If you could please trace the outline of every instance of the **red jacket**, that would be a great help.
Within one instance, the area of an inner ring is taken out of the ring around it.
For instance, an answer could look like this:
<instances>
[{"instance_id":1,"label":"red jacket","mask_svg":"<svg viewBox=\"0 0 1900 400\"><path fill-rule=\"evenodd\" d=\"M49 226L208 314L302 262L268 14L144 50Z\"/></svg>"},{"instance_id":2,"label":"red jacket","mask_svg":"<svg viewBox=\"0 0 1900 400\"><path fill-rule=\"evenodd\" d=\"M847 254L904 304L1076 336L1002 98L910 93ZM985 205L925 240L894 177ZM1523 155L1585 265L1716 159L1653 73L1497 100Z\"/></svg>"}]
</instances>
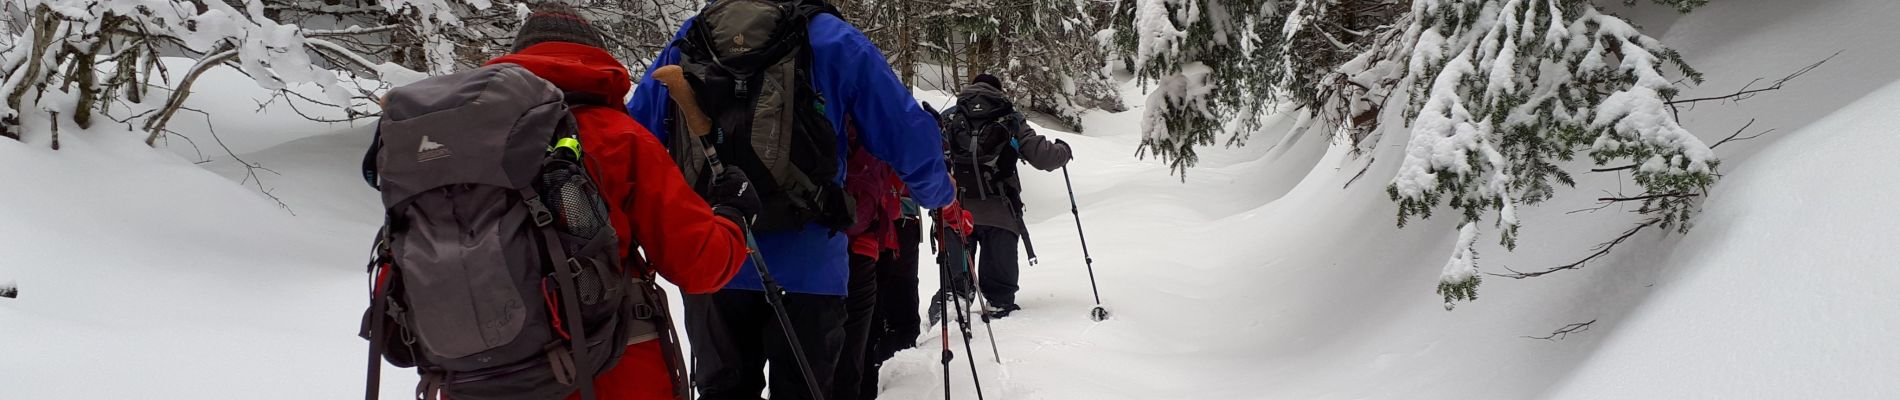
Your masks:
<instances>
[{"instance_id":1,"label":"red jacket","mask_svg":"<svg viewBox=\"0 0 1900 400\"><path fill-rule=\"evenodd\" d=\"M852 145L846 163L846 176L845 191L856 199L856 224L845 231L850 238L850 251L854 254L877 259L883 251L897 249L899 245L893 224L902 216L901 198L908 194L907 187L892 167L873 156L861 146ZM848 140L857 143L855 126L847 126Z\"/></svg>"},{"instance_id":2,"label":"red jacket","mask_svg":"<svg viewBox=\"0 0 1900 400\"><path fill-rule=\"evenodd\" d=\"M570 93L586 93L612 105L579 105L574 109L587 166L603 197L608 201L613 226L620 233L622 254L632 254L636 238L653 270L688 294L710 293L723 287L738 271L747 256L743 235L732 221L713 215L710 206L687 185L662 143L625 113L621 104L631 87L628 70L602 49L564 42L547 42L487 62L517 64ZM659 339L631 345L616 366L597 377L595 387L599 400L651 400L673 399L673 390Z\"/></svg>"}]
</instances>

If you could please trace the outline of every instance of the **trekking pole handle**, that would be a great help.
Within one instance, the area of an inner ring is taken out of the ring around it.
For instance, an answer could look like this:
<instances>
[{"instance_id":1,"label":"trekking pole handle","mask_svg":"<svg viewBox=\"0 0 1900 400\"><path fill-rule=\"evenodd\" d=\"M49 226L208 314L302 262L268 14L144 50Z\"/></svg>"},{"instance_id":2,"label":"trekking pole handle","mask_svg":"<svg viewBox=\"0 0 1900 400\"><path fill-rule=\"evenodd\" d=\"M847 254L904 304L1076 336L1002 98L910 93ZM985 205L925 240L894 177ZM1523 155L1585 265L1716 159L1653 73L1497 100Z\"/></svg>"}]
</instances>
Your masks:
<instances>
[{"instance_id":1,"label":"trekking pole handle","mask_svg":"<svg viewBox=\"0 0 1900 400\"><path fill-rule=\"evenodd\" d=\"M662 83L668 89L669 95L679 108L684 116L691 135L702 138L712 132L712 122L709 116L698 106L696 94L688 82L681 67L674 65L667 65L657 69L650 75L653 79Z\"/></svg>"},{"instance_id":2,"label":"trekking pole handle","mask_svg":"<svg viewBox=\"0 0 1900 400\"><path fill-rule=\"evenodd\" d=\"M710 171L715 174L723 173L724 166L719 158L710 134L713 129L712 120L697 103L697 95L686 79L682 68L676 65L667 65L654 70L651 77L668 88L669 96L678 107L683 115L690 134L700 140Z\"/></svg>"}]
</instances>

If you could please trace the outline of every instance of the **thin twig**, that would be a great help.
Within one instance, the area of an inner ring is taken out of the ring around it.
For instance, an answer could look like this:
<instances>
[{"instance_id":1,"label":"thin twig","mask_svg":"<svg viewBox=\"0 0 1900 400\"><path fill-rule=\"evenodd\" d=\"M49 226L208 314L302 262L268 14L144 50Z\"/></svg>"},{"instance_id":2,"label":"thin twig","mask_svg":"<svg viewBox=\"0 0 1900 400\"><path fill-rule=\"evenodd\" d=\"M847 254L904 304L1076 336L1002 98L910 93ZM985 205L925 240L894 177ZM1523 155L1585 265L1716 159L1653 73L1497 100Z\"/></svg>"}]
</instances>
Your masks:
<instances>
[{"instance_id":1,"label":"thin twig","mask_svg":"<svg viewBox=\"0 0 1900 400\"><path fill-rule=\"evenodd\" d=\"M1635 169L1639 167L1639 164L1629 164L1624 166L1613 167L1599 168L1591 169L1590 172L1610 172Z\"/></svg>"},{"instance_id":2,"label":"thin twig","mask_svg":"<svg viewBox=\"0 0 1900 400\"><path fill-rule=\"evenodd\" d=\"M1654 194L1630 197L1607 197L1599 198L1597 201L1607 203L1650 200L1661 198L1686 198L1699 196L1698 194L1692 193L1687 193L1678 192L1674 193Z\"/></svg>"},{"instance_id":3,"label":"thin twig","mask_svg":"<svg viewBox=\"0 0 1900 400\"><path fill-rule=\"evenodd\" d=\"M1376 162L1376 156L1374 157L1369 157L1365 166L1342 186L1342 189L1349 187L1358 179L1364 176L1368 172L1370 167Z\"/></svg>"},{"instance_id":4,"label":"thin twig","mask_svg":"<svg viewBox=\"0 0 1900 400\"><path fill-rule=\"evenodd\" d=\"M1630 229L1611 241L1600 244L1596 246L1593 253L1576 262L1535 272L1521 272L1504 266L1511 274L1485 273L1489 275L1517 279L1524 279L1546 275L1560 271L1581 269L1589 262L1609 254L1614 247L1628 240L1643 230L1654 226L1662 222L1663 218L1653 218Z\"/></svg>"},{"instance_id":5,"label":"thin twig","mask_svg":"<svg viewBox=\"0 0 1900 400\"><path fill-rule=\"evenodd\" d=\"M1755 119L1751 119L1748 123L1734 133L1713 145L1709 147L1713 149L1732 141L1742 141L1751 140L1766 135L1775 131L1775 129L1769 129L1751 136L1738 138L1742 133L1755 123Z\"/></svg>"},{"instance_id":6,"label":"thin twig","mask_svg":"<svg viewBox=\"0 0 1900 400\"><path fill-rule=\"evenodd\" d=\"M1527 339L1554 341L1566 339L1568 334L1586 332L1598 320L1594 319L1586 322L1568 324L1546 336L1521 336Z\"/></svg>"},{"instance_id":7,"label":"thin twig","mask_svg":"<svg viewBox=\"0 0 1900 400\"><path fill-rule=\"evenodd\" d=\"M271 189L265 188L262 184L262 180L256 172L260 170L281 176L281 173L265 167L261 164L247 161L239 156L222 141L216 130L209 113L198 109L180 106L179 110L195 112L203 115L206 119L207 130L218 145L224 150L227 155L246 169L246 175L239 184L252 184L265 196L275 202L281 208L295 217L295 212L280 198L273 194Z\"/></svg>"},{"instance_id":8,"label":"thin twig","mask_svg":"<svg viewBox=\"0 0 1900 400\"><path fill-rule=\"evenodd\" d=\"M1734 93L1728 95L1676 100L1665 103L1670 105L1687 104L1693 104L1705 101L1719 101L1723 100L1740 101L1746 100L1757 94L1769 91L1780 90L1788 82L1798 78L1818 68L1843 52L1843 50L1837 52L1832 55L1798 70L1785 77L1776 80L1767 87L1754 89L1749 89L1762 80L1759 78L1753 80Z\"/></svg>"}]
</instances>

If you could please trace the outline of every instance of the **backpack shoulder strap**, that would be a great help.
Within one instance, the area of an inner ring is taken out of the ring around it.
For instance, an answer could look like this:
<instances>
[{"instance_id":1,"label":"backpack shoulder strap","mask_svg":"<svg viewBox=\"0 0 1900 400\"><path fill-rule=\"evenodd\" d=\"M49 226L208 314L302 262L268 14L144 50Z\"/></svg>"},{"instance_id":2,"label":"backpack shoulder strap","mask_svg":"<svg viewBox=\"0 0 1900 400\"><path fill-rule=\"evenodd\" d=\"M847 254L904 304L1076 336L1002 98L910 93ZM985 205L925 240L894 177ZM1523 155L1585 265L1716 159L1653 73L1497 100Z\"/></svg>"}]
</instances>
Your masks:
<instances>
[{"instance_id":1,"label":"backpack shoulder strap","mask_svg":"<svg viewBox=\"0 0 1900 400\"><path fill-rule=\"evenodd\" d=\"M796 12L807 21L821 14L830 14L843 20L843 16L839 10L833 5L828 2L821 0L802 0L796 7Z\"/></svg>"},{"instance_id":2,"label":"backpack shoulder strap","mask_svg":"<svg viewBox=\"0 0 1900 400\"><path fill-rule=\"evenodd\" d=\"M563 99L570 107L583 105L609 107L610 108L615 107L615 104L607 99L595 94L583 92L563 90Z\"/></svg>"}]
</instances>

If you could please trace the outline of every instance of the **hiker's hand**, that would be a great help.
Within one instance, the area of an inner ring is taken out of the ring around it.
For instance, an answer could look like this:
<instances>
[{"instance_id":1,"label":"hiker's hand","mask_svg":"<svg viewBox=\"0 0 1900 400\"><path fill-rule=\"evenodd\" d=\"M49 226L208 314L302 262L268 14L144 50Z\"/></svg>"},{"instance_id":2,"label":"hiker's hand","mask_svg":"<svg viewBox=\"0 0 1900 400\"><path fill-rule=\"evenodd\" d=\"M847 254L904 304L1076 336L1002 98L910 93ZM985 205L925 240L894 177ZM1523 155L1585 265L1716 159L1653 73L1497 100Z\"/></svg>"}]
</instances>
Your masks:
<instances>
[{"instance_id":1,"label":"hiker's hand","mask_svg":"<svg viewBox=\"0 0 1900 400\"><path fill-rule=\"evenodd\" d=\"M960 202L953 202L952 204L936 211L938 223L941 223L955 231L962 236L967 237L973 232L974 227L972 215L966 210L961 207Z\"/></svg>"},{"instance_id":2,"label":"hiker's hand","mask_svg":"<svg viewBox=\"0 0 1900 400\"><path fill-rule=\"evenodd\" d=\"M748 178L739 167L728 167L715 180L709 196L715 213L737 221L748 224L762 211L762 203Z\"/></svg>"}]
</instances>

